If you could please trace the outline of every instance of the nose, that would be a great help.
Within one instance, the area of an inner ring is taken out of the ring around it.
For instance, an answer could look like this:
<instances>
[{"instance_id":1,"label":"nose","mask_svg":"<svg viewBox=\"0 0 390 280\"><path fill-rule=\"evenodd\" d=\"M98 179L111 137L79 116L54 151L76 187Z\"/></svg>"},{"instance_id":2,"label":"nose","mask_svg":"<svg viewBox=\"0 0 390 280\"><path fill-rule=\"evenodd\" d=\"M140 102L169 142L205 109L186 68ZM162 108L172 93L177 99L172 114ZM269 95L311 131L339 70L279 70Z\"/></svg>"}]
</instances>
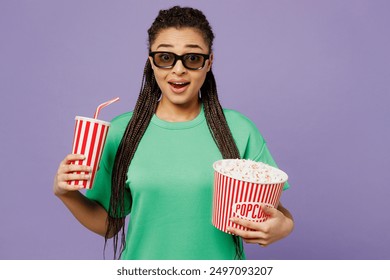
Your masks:
<instances>
[{"instance_id":1,"label":"nose","mask_svg":"<svg viewBox=\"0 0 390 280\"><path fill-rule=\"evenodd\" d=\"M181 60L179 58L179 61L178 59L172 69L173 73L174 73L178 75L180 75L184 74L187 70L184 66Z\"/></svg>"}]
</instances>

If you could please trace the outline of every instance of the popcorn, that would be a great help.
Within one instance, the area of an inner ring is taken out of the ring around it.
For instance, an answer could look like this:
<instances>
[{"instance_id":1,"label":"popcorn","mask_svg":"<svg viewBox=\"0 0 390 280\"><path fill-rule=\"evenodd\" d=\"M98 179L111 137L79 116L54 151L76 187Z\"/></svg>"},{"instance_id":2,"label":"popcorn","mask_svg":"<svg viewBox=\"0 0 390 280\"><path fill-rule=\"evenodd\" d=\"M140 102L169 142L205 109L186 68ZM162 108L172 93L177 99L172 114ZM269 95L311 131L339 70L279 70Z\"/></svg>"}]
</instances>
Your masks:
<instances>
[{"instance_id":1,"label":"popcorn","mask_svg":"<svg viewBox=\"0 0 390 280\"><path fill-rule=\"evenodd\" d=\"M287 181L287 174L280 170L267 164L260 162L256 162L251 160L241 159L232 159L230 160L222 160L215 163L214 168L217 171L227 176L235 179L254 183L263 184L270 184L279 183Z\"/></svg>"},{"instance_id":2,"label":"popcorn","mask_svg":"<svg viewBox=\"0 0 390 280\"><path fill-rule=\"evenodd\" d=\"M265 163L242 159L225 159L214 162L213 167L215 171L214 176L213 198L212 223L216 228L229 234L228 227L236 228L242 230L253 230L244 226L235 223L230 220L231 217L237 217L256 222L265 222L270 216L263 211L260 205L265 205L276 208L279 203L282 193L284 185L288 178L287 174L280 170Z\"/></svg>"}]
</instances>

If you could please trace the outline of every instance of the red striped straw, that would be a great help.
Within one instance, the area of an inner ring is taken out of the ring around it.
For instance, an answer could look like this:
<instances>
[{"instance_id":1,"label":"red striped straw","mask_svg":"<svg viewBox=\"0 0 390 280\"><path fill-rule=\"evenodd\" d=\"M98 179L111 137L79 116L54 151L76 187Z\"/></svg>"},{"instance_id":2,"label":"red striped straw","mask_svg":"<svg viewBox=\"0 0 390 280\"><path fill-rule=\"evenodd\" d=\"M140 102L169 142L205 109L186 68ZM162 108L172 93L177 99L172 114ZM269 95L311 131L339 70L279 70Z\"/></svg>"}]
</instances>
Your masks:
<instances>
[{"instance_id":1,"label":"red striped straw","mask_svg":"<svg viewBox=\"0 0 390 280\"><path fill-rule=\"evenodd\" d=\"M94 115L94 119L97 119L101 109L119 100L119 97L117 97L101 104L98 106Z\"/></svg>"}]
</instances>

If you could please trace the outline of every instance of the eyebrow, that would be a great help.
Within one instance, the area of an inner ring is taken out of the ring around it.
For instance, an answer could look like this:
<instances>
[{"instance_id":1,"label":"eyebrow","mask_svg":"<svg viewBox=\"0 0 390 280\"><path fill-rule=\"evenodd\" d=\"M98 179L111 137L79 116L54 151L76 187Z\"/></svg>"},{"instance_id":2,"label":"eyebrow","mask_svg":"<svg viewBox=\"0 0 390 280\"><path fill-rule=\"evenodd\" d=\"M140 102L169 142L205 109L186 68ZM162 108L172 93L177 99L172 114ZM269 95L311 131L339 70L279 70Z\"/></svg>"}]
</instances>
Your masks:
<instances>
[{"instance_id":1,"label":"eyebrow","mask_svg":"<svg viewBox=\"0 0 390 280\"><path fill-rule=\"evenodd\" d=\"M185 48L196 48L202 50L204 49L200 46L196 44L187 44L186 46L185 44ZM174 46L170 44L161 44L157 46L157 49L165 47L168 48L173 48Z\"/></svg>"}]
</instances>

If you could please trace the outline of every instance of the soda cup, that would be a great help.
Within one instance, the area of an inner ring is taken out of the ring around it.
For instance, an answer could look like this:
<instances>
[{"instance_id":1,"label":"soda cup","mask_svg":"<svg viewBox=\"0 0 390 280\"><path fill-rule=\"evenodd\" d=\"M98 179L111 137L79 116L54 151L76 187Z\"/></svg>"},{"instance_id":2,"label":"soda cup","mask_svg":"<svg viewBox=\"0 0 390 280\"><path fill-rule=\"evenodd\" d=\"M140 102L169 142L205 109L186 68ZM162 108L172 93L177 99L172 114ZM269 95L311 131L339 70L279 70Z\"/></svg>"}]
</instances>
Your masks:
<instances>
[{"instance_id":1,"label":"soda cup","mask_svg":"<svg viewBox=\"0 0 390 280\"><path fill-rule=\"evenodd\" d=\"M86 189L92 189L94 179L97 171L104 146L106 138L110 125L110 123L105 121L99 120L98 119L76 116L75 119L76 123L75 124L72 154L83 154L86 158L83 160L76 161L72 164L85 165L90 166L92 170L89 174L90 174L90 180L76 180L70 181L70 185L82 185ZM77 172L75 173L82 174L86 172Z\"/></svg>"}]
</instances>

